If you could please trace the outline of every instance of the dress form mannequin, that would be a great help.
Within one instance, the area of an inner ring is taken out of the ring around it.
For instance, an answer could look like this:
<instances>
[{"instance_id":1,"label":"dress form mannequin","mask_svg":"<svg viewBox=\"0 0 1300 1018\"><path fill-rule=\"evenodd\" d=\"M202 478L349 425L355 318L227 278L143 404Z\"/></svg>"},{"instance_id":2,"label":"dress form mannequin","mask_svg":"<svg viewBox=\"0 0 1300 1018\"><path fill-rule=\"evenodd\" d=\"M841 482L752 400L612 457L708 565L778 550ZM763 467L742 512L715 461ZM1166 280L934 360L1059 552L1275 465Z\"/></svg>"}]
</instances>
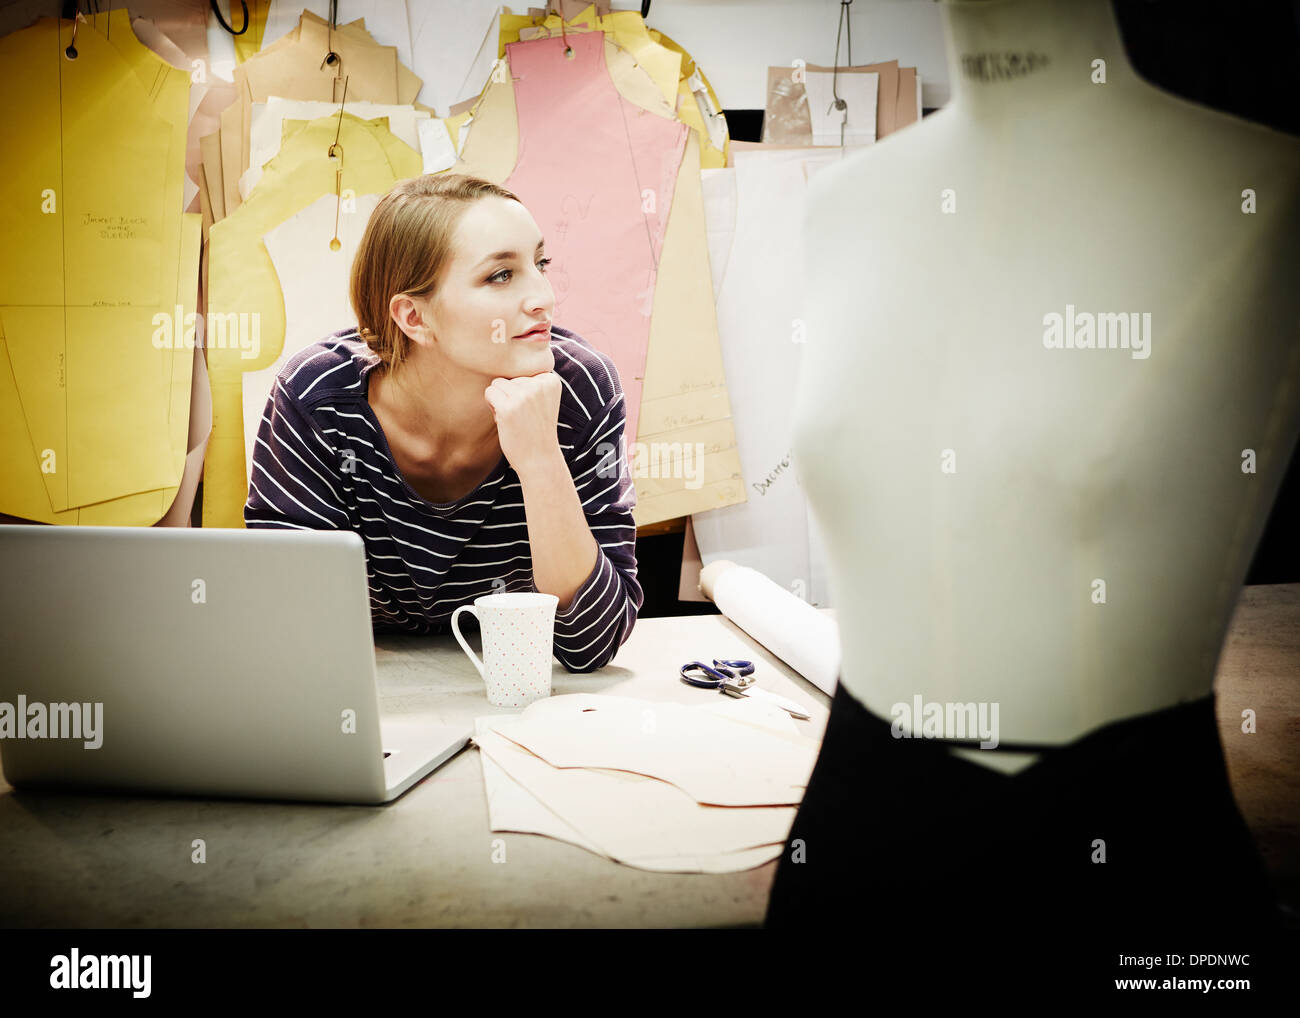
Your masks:
<instances>
[{"instance_id":1,"label":"dress form mannequin","mask_svg":"<svg viewBox=\"0 0 1300 1018\"><path fill-rule=\"evenodd\" d=\"M795 412L794 463L832 555L830 588L842 622L842 686L878 718L919 695L927 702L997 703L1002 742L1066 743L1103 724L1209 695L1226 629L1300 426L1300 141L1178 99L1141 82L1130 68L1107 0L976 0L944 3L953 103L902 134L821 170L810 181L806 223L806 341ZM1125 348L1055 348L1066 331L1086 342L1085 317L1140 327ZM960 750L965 758L1009 773L1027 767L1036 756Z\"/></svg>"}]
</instances>

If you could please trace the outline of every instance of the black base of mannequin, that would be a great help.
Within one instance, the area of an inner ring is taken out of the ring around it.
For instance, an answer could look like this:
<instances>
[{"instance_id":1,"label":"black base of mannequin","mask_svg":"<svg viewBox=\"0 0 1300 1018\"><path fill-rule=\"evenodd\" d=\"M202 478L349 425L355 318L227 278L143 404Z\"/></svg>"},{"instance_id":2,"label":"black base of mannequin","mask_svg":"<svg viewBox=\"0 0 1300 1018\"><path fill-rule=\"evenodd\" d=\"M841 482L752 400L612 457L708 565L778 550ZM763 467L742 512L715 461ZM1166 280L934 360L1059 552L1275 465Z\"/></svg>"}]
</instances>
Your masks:
<instances>
[{"instance_id":1,"label":"black base of mannequin","mask_svg":"<svg viewBox=\"0 0 1300 1018\"><path fill-rule=\"evenodd\" d=\"M764 926L808 931L853 923L885 935L891 949L904 955L933 949L938 940L989 948L993 936L999 953L1012 958L1017 943L1039 954L1045 946L1084 945L1099 956L1197 951L1231 953L1282 931L1268 876L1231 793L1211 697L1104 726L1068 745L1048 751L1029 767L1011 776L959 758L937 739L894 739L889 722L872 714L840 685L835 693L822 750L777 869Z\"/></svg>"}]
</instances>

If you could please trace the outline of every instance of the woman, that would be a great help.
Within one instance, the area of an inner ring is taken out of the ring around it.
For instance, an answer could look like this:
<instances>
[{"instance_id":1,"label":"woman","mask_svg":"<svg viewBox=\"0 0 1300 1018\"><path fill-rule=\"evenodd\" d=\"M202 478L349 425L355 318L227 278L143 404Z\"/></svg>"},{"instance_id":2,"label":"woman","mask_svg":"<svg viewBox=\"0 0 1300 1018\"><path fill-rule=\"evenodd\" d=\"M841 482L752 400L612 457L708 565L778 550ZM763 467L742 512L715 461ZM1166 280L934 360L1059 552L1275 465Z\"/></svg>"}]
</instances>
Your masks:
<instances>
[{"instance_id":1,"label":"woman","mask_svg":"<svg viewBox=\"0 0 1300 1018\"><path fill-rule=\"evenodd\" d=\"M631 632L643 600L635 558L634 491L622 450L625 409L621 382L612 360L551 321L556 300L545 273L544 243L536 223L514 194L492 183L464 175L426 175L401 182L381 200L370 218L353 265L349 295L360 326L334 334L293 356L279 373L257 439L245 519L248 528L354 529L365 542L373 622L377 631L443 632L454 608L496 591L537 591L557 595L554 654L569 672L589 672L607 664Z\"/></svg>"}]
</instances>

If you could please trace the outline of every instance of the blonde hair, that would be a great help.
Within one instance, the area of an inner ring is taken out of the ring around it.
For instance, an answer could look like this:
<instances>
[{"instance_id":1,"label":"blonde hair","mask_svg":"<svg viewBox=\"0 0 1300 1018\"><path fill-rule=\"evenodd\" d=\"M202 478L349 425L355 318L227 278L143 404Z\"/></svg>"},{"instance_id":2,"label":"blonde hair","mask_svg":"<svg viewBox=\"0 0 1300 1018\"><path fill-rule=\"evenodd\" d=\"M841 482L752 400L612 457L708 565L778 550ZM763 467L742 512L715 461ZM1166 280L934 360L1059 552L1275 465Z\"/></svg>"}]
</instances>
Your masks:
<instances>
[{"instance_id":1,"label":"blonde hair","mask_svg":"<svg viewBox=\"0 0 1300 1018\"><path fill-rule=\"evenodd\" d=\"M489 195L519 201L514 193L487 180L464 174L443 173L424 175L399 181L378 203L367 224L351 268L349 295L362 340L380 357L388 371L396 371L405 360L411 342L394 321L389 309L392 297L399 294L422 299L432 295L451 256L455 227L470 204Z\"/></svg>"}]
</instances>

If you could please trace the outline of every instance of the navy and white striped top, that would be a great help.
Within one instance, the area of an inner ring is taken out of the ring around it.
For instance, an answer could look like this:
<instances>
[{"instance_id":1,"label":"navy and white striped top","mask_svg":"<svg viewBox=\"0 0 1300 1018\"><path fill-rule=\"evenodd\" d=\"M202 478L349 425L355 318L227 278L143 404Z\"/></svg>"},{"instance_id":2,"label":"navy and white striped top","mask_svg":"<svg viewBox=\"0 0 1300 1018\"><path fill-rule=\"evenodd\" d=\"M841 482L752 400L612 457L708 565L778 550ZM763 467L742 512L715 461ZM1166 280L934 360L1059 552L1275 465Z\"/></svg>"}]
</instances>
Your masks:
<instances>
[{"instance_id":1,"label":"navy and white striped top","mask_svg":"<svg viewBox=\"0 0 1300 1018\"><path fill-rule=\"evenodd\" d=\"M279 372L258 432L244 517L248 528L351 529L364 539L373 626L376 632L446 633L453 609L482 595L507 591L536 591L521 488L517 474L504 457L485 482L454 503L434 504L421 497L402 477L367 397L369 372L381 361L352 328L334 334L295 354ZM551 346L562 388L557 437L599 551L596 564L566 610L555 615L554 655L569 672L588 672L605 666L631 633L643 601L635 556L634 491L622 439L625 422L624 393L613 361L570 331L552 326Z\"/></svg>"}]
</instances>

